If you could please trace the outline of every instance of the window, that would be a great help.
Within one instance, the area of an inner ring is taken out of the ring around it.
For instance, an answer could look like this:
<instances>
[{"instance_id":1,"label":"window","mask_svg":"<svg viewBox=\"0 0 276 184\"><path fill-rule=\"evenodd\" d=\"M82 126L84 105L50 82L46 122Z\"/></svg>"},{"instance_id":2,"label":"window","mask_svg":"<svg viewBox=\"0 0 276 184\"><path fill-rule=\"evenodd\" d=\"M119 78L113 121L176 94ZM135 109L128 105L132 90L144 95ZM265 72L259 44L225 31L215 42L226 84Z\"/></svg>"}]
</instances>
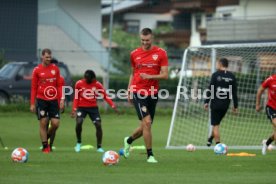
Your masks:
<instances>
[{"instance_id":1,"label":"window","mask_svg":"<svg viewBox=\"0 0 276 184\"><path fill-rule=\"evenodd\" d=\"M231 13L223 13L222 15L224 20L228 20L231 19L232 15Z\"/></svg>"},{"instance_id":2,"label":"window","mask_svg":"<svg viewBox=\"0 0 276 184\"><path fill-rule=\"evenodd\" d=\"M23 65L25 66L21 67L22 68L18 71L17 76L18 79L31 80L32 78L32 72L34 67L30 65Z\"/></svg>"},{"instance_id":3,"label":"window","mask_svg":"<svg viewBox=\"0 0 276 184\"><path fill-rule=\"evenodd\" d=\"M126 23L125 30L130 33L139 33L140 25L140 21L138 20L127 20Z\"/></svg>"}]
</instances>

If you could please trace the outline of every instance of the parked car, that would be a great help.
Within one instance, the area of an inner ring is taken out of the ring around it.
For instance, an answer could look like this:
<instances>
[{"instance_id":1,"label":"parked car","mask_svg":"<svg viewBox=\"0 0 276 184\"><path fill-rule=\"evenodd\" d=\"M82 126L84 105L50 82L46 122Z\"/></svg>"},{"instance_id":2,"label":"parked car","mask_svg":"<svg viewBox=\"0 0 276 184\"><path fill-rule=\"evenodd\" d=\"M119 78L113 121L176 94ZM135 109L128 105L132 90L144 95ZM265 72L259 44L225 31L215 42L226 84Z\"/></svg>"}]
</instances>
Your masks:
<instances>
[{"instance_id":1,"label":"parked car","mask_svg":"<svg viewBox=\"0 0 276 184\"><path fill-rule=\"evenodd\" d=\"M32 73L33 69L37 66L37 63L29 62L10 62L2 67L0 71L0 105L3 105L9 103L13 97L17 97L21 96L25 99L30 99L31 83ZM70 86L72 85L72 81L70 73L66 64L60 62L56 64L59 67L61 75L64 77L65 81L65 85ZM68 101L68 96L67 99Z\"/></svg>"}]
</instances>

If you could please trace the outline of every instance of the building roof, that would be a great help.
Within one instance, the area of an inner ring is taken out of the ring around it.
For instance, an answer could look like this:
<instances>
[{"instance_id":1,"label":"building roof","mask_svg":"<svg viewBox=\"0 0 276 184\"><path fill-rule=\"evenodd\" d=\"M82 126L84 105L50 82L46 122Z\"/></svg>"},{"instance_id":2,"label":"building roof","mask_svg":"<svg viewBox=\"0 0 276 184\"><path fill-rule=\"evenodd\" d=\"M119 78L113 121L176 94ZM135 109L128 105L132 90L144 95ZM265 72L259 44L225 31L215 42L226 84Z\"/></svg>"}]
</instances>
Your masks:
<instances>
[{"instance_id":1,"label":"building roof","mask_svg":"<svg viewBox=\"0 0 276 184\"><path fill-rule=\"evenodd\" d=\"M127 9L135 7L143 4L143 0L137 0L133 1L129 0L123 0L121 1L115 2L114 4L113 11L116 12L122 11ZM111 5L107 7L106 7L101 10L102 15L109 15L111 12Z\"/></svg>"}]
</instances>

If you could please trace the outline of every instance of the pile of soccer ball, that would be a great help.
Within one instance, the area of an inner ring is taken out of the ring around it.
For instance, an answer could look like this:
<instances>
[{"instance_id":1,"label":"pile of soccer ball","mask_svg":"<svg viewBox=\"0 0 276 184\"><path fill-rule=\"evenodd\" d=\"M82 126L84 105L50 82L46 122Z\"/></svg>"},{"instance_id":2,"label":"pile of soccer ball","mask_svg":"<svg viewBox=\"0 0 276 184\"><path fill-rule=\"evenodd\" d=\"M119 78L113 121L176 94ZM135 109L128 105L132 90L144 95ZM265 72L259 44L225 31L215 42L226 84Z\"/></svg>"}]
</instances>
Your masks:
<instances>
[{"instance_id":1,"label":"pile of soccer ball","mask_svg":"<svg viewBox=\"0 0 276 184\"><path fill-rule=\"evenodd\" d=\"M14 149L11 155L11 157L12 161L20 163L26 163L28 160L29 154L27 150L23 148L17 148L15 149Z\"/></svg>"}]
</instances>

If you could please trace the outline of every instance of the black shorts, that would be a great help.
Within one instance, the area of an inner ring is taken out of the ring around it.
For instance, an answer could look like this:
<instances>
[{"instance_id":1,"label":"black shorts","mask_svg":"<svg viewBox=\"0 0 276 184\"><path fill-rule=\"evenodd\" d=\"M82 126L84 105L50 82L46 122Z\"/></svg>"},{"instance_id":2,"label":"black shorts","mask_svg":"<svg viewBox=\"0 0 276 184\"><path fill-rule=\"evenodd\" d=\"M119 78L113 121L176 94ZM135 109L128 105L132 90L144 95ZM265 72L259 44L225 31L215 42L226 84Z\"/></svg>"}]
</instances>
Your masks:
<instances>
[{"instance_id":1,"label":"black shorts","mask_svg":"<svg viewBox=\"0 0 276 184\"><path fill-rule=\"evenodd\" d=\"M152 120L152 123L154 118L156 105L158 101L158 96L157 94L152 97L151 96L147 96L139 95L136 93L134 93L133 96L133 103L135 107L139 120L141 120L149 114Z\"/></svg>"},{"instance_id":2,"label":"black shorts","mask_svg":"<svg viewBox=\"0 0 276 184\"><path fill-rule=\"evenodd\" d=\"M215 126L216 125L220 125L221 122L223 118L227 112L227 109L222 109L216 110L218 109L214 110L211 109L211 125Z\"/></svg>"},{"instance_id":3,"label":"black shorts","mask_svg":"<svg viewBox=\"0 0 276 184\"><path fill-rule=\"evenodd\" d=\"M58 100L47 100L37 99L36 102L36 112L38 120L41 120L39 119L47 117L49 118L53 118L60 119L60 114L59 109Z\"/></svg>"},{"instance_id":4,"label":"black shorts","mask_svg":"<svg viewBox=\"0 0 276 184\"><path fill-rule=\"evenodd\" d=\"M98 108L99 107L79 107L77 110L77 118L83 118L83 120L86 116L88 114L90 118L93 123L100 122L101 122L101 119L100 114Z\"/></svg>"},{"instance_id":5,"label":"black shorts","mask_svg":"<svg viewBox=\"0 0 276 184\"><path fill-rule=\"evenodd\" d=\"M276 110L270 107L271 106L266 106L266 110L267 118L270 119L271 123L273 119L276 118Z\"/></svg>"}]
</instances>

